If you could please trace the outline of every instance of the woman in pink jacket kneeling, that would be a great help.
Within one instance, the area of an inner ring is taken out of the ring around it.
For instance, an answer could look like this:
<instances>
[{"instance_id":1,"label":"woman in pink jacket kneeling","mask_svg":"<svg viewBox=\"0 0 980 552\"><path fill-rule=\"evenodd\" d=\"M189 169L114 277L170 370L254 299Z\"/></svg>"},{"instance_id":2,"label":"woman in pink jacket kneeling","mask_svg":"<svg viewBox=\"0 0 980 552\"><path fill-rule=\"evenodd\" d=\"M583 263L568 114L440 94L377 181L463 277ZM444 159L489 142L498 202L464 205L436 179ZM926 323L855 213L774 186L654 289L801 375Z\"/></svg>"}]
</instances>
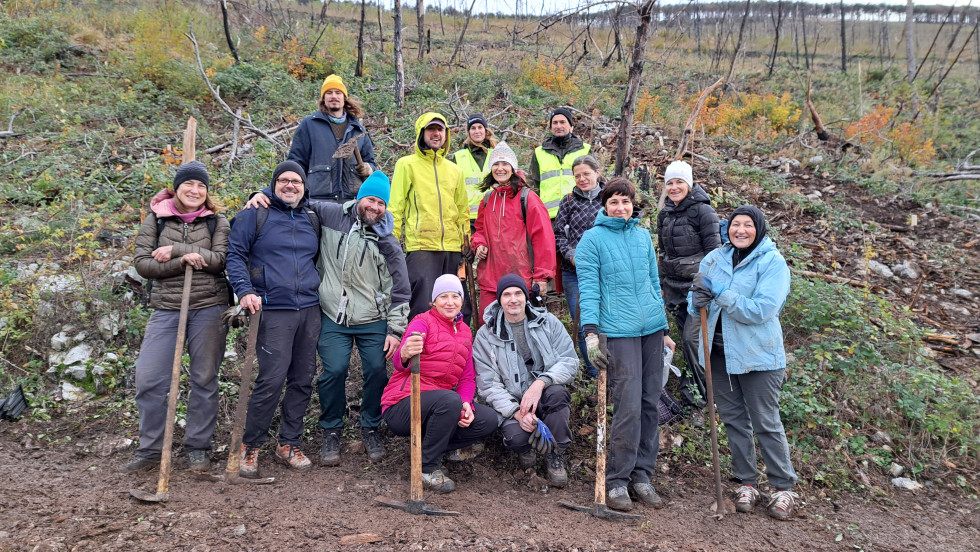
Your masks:
<instances>
[{"instance_id":1,"label":"woman in pink jacket kneeling","mask_svg":"<svg viewBox=\"0 0 980 552\"><path fill-rule=\"evenodd\" d=\"M446 493L455 489L455 483L442 472L442 457L449 451L478 443L494 432L497 425L496 413L488 407L473 402L476 387L472 351L472 339L469 327L463 322L461 313L463 290L459 278L452 274L445 274L437 279L433 287L431 308L415 317L408 326L394 360L394 372L382 395L383 418L392 432L402 436L410 435L410 358L420 353L422 444L422 478L425 489Z\"/></svg>"}]
</instances>

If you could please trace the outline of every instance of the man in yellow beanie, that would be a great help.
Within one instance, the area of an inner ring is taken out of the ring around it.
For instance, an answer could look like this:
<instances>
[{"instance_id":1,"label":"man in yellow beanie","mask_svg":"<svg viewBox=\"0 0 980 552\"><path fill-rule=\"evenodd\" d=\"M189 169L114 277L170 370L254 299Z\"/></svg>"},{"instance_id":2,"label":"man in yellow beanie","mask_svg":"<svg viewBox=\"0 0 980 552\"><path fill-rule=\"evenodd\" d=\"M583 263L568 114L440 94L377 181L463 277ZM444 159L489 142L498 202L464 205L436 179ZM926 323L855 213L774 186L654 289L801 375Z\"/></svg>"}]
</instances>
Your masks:
<instances>
[{"instance_id":1,"label":"man in yellow beanie","mask_svg":"<svg viewBox=\"0 0 980 552\"><path fill-rule=\"evenodd\" d=\"M312 201L329 201L342 204L355 198L360 185L376 168L372 140L359 120L364 111L354 99L349 97L347 88L340 76L331 74L324 81L321 87L317 111L302 120L294 135L288 158L300 164L307 172L307 186ZM332 158L337 147L352 139L358 140L359 163L356 155L341 159Z\"/></svg>"}]
</instances>

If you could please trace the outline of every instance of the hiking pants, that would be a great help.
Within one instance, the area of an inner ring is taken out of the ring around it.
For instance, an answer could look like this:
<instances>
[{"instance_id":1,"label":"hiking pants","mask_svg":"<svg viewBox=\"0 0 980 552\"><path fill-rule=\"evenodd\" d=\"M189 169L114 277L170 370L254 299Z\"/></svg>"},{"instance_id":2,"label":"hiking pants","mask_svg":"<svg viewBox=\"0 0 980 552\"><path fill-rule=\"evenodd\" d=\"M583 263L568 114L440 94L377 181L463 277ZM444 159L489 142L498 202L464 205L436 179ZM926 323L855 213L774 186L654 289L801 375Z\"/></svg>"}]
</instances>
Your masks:
<instances>
[{"instance_id":1,"label":"hiking pants","mask_svg":"<svg viewBox=\"0 0 980 552\"><path fill-rule=\"evenodd\" d=\"M312 394L312 380L316 367L316 346L320 331L321 313L318 305L298 310L263 310L257 342L258 374L250 397L243 442L250 447L259 447L268 440L268 433L276 410L282 395L281 416L278 439L279 444L300 445L303 431L303 419Z\"/></svg>"},{"instance_id":2,"label":"hiking pants","mask_svg":"<svg viewBox=\"0 0 980 552\"><path fill-rule=\"evenodd\" d=\"M571 442L571 431L569 426L570 404L571 397L564 385L550 385L544 389L540 400L534 414L548 427L556 441L556 451L560 452L565 450ZM530 433L523 430L518 421L512 417L504 420L501 426L501 432L503 436L503 444L509 449L518 454L525 452L532 447L529 443Z\"/></svg>"},{"instance_id":3,"label":"hiking pants","mask_svg":"<svg viewBox=\"0 0 980 552\"><path fill-rule=\"evenodd\" d=\"M610 358L608 371L610 395L613 411L608 448L609 452L606 474L606 486L609 490L632 483L650 483L654 472L659 448L658 401L662 389L664 332L662 330L642 337L609 338L607 342Z\"/></svg>"},{"instance_id":4,"label":"hiking pants","mask_svg":"<svg viewBox=\"0 0 980 552\"><path fill-rule=\"evenodd\" d=\"M781 490L789 489L795 486L797 477L791 462L788 444L779 412L779 397L786 370L757 371L741 374L728 374L726 370L725 346L719 338L715 338L710 356L714 399L720 417L725 426L732 457L733 475L741 480L742 484L756 484L759 472L753 433L759 444L770 484Z\"/></svg>"},{"instance_id":5,"label":"hiking pants","mask_svg":"<svg viewBox=\"0 0 980 552\"><path fill-rule=\"evenodd\" d=\"M422 473L430 473L441 468L443 455L452 450L462 448L484 440L496 430L497 422L496 411L482 404L472 403L475 418L469 427L463 428L458 426L463 401L457 392L450 390L431 390L421 392L422 460ZM383 417L392 433L401 436L410 436L411 428L411 397L407 397L385 409Z\"/></svg>"},{"instance_id":6,"label":"hiking pants","mask_svg":"<svg viewBox=\"0 0 980 552\"><path fill-rule=\"evenodd\" d=\"M409 322L417 315L428 310L430 306L432 289L436 279L443 274L457 274L462 258L461 252L429 251L411 251L406 254L406 262L411 288ZM469 294L466 286L463 286L463 305L464 323L470 324Z\"/></svg>"},{"instance_id":7,"label":"hiking pants","mask_svg":"<svg viewBox=\"0 0 980 552\"><path fill-rule=\"evenodd\" d=\"M360 427L377 428L381 421L381 396L387 381L386 363L384 345L387 332L387 321L383 320L349 327L338 324L325 315L321 315L321 329L317 346L322 363L322 371L317 383L321 412L318 424L325 430L343 429L344 417L347 410L346 393L346 382L349 372L351 352L355 341L361 359L362 385L362 395L360 409Z\"/></svg>"},{"instance_id":8,"label":"hiking pants","mask_svg":"<svg viewBox=\"0 0 980 552\"><path fill-rule=\"evenodd\" d=\"M187 403L186 427L183 445L187 450L209 450L218 412L218 370L224 356L227 328L219 319L226 306L217 305L188 311L186 346L190 356L189 374L190 378L190 392ZM139 429L139 445L134 456L153 458L160 457L167 420L167 408L179 319L179 310L158 310L151 313L136 364L136 401L140 416Z\"/></svg>"},{"instance_id":9,"label":"hiking pants","mask_svg":"<svg viewBox=\"0 0 980 552\"><path fill-rule=\"evenodd\" d=\"M702 346L700 340L700 315L691 316L687 311L687 302L667 308L674 318L681 334L681 339L679 344L685 363L685 367L680 379L681 402L684 407L702 408L707 405L704 368L699 361L699 351Z\"/></svg>"}]
</instances>

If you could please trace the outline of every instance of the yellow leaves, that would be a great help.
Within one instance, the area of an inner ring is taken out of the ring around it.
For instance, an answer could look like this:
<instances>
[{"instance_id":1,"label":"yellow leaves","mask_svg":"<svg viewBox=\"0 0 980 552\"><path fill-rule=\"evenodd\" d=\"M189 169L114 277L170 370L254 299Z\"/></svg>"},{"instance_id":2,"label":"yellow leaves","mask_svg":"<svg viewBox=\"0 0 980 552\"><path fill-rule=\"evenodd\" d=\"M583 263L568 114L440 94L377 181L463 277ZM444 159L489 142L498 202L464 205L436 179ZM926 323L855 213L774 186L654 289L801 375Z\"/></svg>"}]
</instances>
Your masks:
<instances>
[{"instance_id":1,"label":"yellow leaves","mask_svg":"<svg viewBox=\"0 0 980 552\"><path fill-rule=\"evenodd\" d=\"M574 75L568 72L565 68L544 60L533 62L525 59L521 64L521 79L524 83L538 86L563 97L570 102L578 92L578 86L573 80Z\"/></svg>"},{"instance_id":2,"label":"yellow leaves","mask_svg":"<svg viewBox=\"0 0 980 552\"><path fill-rule=\"evenodd\" d=\"M652 123L663 120L663 108L660 104L660 97L651 94L646 91L638 96L635 112L635 120L639 122Z\"/></svg>"},{"instance_id":3,"label":"yellow leaves","mask_svg":"<svg viewBox=\"0 0 980 552\"><path fill-rule=\"evenodd\" d=\"M788 93L783 93L780 97L773 94L745 94L740 96L738 100L726 103L707 102L699 117L699 122L707 132L732 134L761 139L775 138L781 132L793 130L798 122L802 112ZM695 95L687 103L692 110L697 100Z\"/></svg>"},{"instance_id":4,"label":"yellow leaves","mask_svg":"<svg viewBox=\"0 0 980 552\"><path fill-rule=\"evenodd\" d=\"M180 165L182 161L182 150L171 146L166 146L161 154L161 160L166 166L173 165Z\"/></svg>"},{"instance_id":5,"label":"yellow leaves","mask_svg":"<svg viewBox=\"0 0 980 552\"><path fill-rule=\"evenodd\" d=\"M891 144L895 152L904 162L915 165L927 163L935 157L936 153L932 140L926 138L924 129L909 122L905 122L895 125L892 120L896 113L896 109L877 104L873 110L847 127L844 132L844 136L847 140L858 142L867 147L880 147L887 143ZM888 130L889 123L894 127Z\"/></svg>"}]
</instances>

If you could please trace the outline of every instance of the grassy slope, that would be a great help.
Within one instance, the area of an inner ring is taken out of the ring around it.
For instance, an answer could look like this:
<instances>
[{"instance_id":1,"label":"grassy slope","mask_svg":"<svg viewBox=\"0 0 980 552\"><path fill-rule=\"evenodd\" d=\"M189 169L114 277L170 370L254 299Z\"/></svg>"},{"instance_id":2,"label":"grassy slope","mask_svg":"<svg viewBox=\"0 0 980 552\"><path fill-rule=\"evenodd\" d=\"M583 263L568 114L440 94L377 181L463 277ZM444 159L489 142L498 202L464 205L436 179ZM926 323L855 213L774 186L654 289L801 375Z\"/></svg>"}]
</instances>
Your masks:
<instances>
[{"instance_id":1,"label":"grassy slope","mask_svg":"<svg viewBox=\"0 0 980 552\"><path fill-rule=\"evenodd\" d=\"M312 109L321 79L332 71L340 74L365 105L381 168L389 173L396 158L410 151L415 116L436 109L458 123L467 112L482 111L527 164L533 147L544 136L548 108L567 102L583 112L576 130L598 145L614 133L627 73L622 62L602 68L593 50L570 77L564 67L579 54L553 61L577 30L560 25L510 47L511 19L471 20L461 63L447 67L461 19L428 15L434 49L425 62L416 62L414 14L405 12L407 107L399 110L392 101L390 14L385 14L385 53L380 52L376 15L369 12L364 77L353 79L356 50L356 8L335 3L313 56L306 57L319 32L308 11L233 13L235 37L246 64L234 65L223 39L219 13L205 13L203 5L174 2L9 2L0 14L0 115L21 135L3 139L0 154L0 250L6 258L0 270L2 356L14 364L0 366L3 383L27 377L41 418L50 413L49 385L40 377L47 360L38 355L57 328L49 319L89 327L107 313L120 313L124 330L97 351L121 353L122 362L105 364L109 375L85 381L89 387L110 390L129 375L146 315L107 274L128 266L131 249L110 246L112 236L132 237L152 194L170 184L186 117L197 117L199 158L210 163L217 194L233 211L247 192L265 185L271 168L286 152L263 140L248 141L251 148L229 166L225 151L209 157L200 151L230 138L232 124L202 83L185 33L191 23L201 44L203 65L229 105L241 107L261 129L293 124ZM968 382L946 375L919 353L919 333L907 313L862 290L797 277L784 319L795 360L782 405L798 466L808 482L837 488L862 485L851 473L855 466L883 474L893 460L934 477L954 475L943 462L976 467L980 427L976 397ZM829 44L823 43L814 76L814 99L835 134L857 133L863 152L820 167L832 179L854 182L868 193L890 196L896 193L966 205L979 194L976 184L938 187L912 177L914 169L950 167L976 145L980 130L976 117L975 70L965 61L944 86L937 102L911 122L911 115L928 95L931 83L904 84L900 70L866 56L863 74L840 75ZM767 35L761 28L738 68L737 92L712 103L702 117L702 153L717 160L756 155L806 159L817 153L809 141L790 140L809 127L800 110L804 92L801 75L783 59L773 79L762 78ZM692 39L660 28L652 35L637 117L643 132L634 138L634 155L642 164L654 161L661 147L653 131L659 130L670 151L699 90L728 68L711 71L709 54L699 59ZM735 161L696 168L696 174L719 184L715 200L722 213L742 200L746 189L763 187L774 195L791 195L782 181ZM79 275L85 287L72 301L54 301L17 267L37 261L40 273ZM842 233L863 223L847 219L847 206L795 195L800 209L837 220ZM830 272L804 249L783 245L795 266ZM707 461L702 438L676 453L694 463ZM870 439L880 429L892 435L892 446ZM600 159L612 165L612 146L599 146ZM885 411L861 408L885 398ZM858 34L857 54L871 52ZM594 38L607 51L605 29ZM977 482L955 479L950 483L969 488ZM536 22L521 22L525 37ZM791 50L791 34L781 48Z\"/></svg>"}]
</instances>

